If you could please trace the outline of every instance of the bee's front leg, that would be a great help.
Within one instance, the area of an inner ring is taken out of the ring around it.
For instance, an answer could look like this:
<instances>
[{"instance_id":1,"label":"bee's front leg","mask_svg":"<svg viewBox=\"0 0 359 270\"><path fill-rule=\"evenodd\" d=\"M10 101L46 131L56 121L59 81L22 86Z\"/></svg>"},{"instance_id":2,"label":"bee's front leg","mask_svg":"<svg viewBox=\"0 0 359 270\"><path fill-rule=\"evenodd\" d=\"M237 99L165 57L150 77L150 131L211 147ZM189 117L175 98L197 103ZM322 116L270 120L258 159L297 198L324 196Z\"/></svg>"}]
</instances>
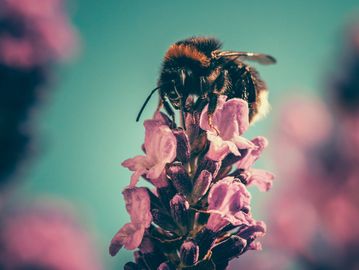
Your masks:
<instances>
[{"instance_id":1,"label":"bee's front leg","mask_svg":"<svg viewBox=\"0 0 359 270\"><path fill-rule=\"evenodd\" d=\"M171 117L172 121L172 128L175 128L176 123L175 120L175 114L170 105L164 97L160 100L163 100L161 101L167 114Z\"/></svg>"}]
</instances>

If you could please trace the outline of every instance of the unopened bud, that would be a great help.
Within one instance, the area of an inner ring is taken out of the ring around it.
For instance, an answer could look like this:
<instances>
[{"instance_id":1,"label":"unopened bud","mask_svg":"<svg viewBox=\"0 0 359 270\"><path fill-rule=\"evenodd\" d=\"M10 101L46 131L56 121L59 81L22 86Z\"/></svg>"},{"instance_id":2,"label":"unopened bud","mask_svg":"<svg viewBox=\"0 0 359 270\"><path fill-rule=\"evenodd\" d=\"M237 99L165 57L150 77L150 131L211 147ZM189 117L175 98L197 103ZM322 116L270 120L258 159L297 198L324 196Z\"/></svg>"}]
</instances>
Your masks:
<instances>
[{"instance_id":1,"label":"unopened bud","mask_svg":"<svg viewBox=\"0 0 359 270\"><path fill-rule=\"evenodd\" d=\"M137 264L133 262L129 262L124 265L124 270L138 270L139 268Z\"/></svg>"},{"instance_id":2,"label":"unopened bud","mask_svg":"<svg viewBox=\"0 0 359 270\"><path fill-rule=\"evenodd\" d=\"M196 202L206 194L212 181L212 175L209 171L205 170L203 170L199 175L195 182L192 193L192 201L195 202Z\"/></svg>"},{"instance_id":3,"label":"unopened bud","mask_svg":"<svg viewBox=\"0 0 359 270\"><path fill-rule=\"evenodd\" d=\"M213 179L216 177L219 170L221 166L221 162L212 160L207 157L204 157L200 162L198 165L198 168L196 172L196 177L194 178L197 178L203 170L206 170L212 174Z\"/></svg>"},{"instance_id":4,"label":"unopened bud","mask_svg":"<svg viewBox=\"0 0 359 270\"><path fill-rule=\"evenodd\" d=\"M205 227L200 231L198 232L194 239L194 240L197 244L199 247L199 259L202 259L208 252L214 241L216 237L216 232L213 231Z\"/></svg>"},{"instance_id":5,"label":"unopened bud","mask_svg":"<svg viewBox=\"0 0 359 270\"><path fill-rule=\"evenodd\" d=\"M192 185L191 180L187 172L181 163L173 163L167 167L167 174L170 179L171 179L173 184L179 193L186 195L190 193L192 189Z\"/></svg>"},{"instance_id":6,"label":"unopened bud","mask_svg":"<svg viewBox=\"0 0 359 270\"><path fill-rule=\"evenodd\" d=\"M157 269L158 270L174 270L176 269L174 265L169 262L165 262L161 263Z\"/></svg>"},{"instance_id":7,"label":"unopened bud","mask_svg":"<svg viewBox=\"0 0 359 270\"><path fill-rule=\"evenodd\" d=\"M188 214L189 204L184 197L184 196L178 194L173 197L173 198L170 203L171 213L174 220L177 224L184 228L187 228L188 222Z\"/></svg>"},{"instance_id":8,"label":"unopened bud","mask_svg":"<svg viewBox=\"0 0 359 270\"><path fill-rule=\"evenodd\" d=\"M238 236L233 236L215 246L212 250L212 258L214 262L228 261L232 258L237 256L240 255L246 245L246 240L245 240Z\"/></svg>"},{"instance_id":9,"label":"unopened bud","mask_svg":"<svg viewBox=\"0 0 359 270\"><path fill-rule=\"evenodd\" d=\"M180 255L181 261L183 264L188 266L196 264L198 262L199 254L199 248L197 244L192 241L188 241L183 243L180 249Z\"/></svg>"},{"instance_id":10,"label":"unopened bud","mask_svg":"<svg viewBox=\"0 0 359 270\"><path fill-rule=\"evenodd\" d=\"M184 164L188 162L190 157L190 149L189 140L187 135L184 130L180 129L176 129L178 130L173 130L173 134L175 135L177 142L177 155L176 159L183 163Z\"/></svg>"}]
</instances>

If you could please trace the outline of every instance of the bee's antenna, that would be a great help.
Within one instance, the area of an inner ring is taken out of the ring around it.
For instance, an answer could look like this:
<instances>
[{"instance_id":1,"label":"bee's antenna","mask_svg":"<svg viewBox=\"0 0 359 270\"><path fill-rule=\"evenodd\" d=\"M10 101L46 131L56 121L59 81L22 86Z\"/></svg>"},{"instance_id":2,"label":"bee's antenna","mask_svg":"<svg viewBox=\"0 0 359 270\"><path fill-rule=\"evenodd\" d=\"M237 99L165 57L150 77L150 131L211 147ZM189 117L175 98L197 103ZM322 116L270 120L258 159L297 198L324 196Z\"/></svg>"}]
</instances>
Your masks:
<instances>
[{"instance_id":1,"label":"bee's antenna","mask_svg":"<svg viewBox=\"0 0 359 270\"><path fill-rule=\"evenodd\" d=\"M143 111L149 101L151 97L151 96L163 85L159 86L152 90L148 97L146 99L139 112L136 119L136 122L138 122Z\"/></svg>"}]
</instances>

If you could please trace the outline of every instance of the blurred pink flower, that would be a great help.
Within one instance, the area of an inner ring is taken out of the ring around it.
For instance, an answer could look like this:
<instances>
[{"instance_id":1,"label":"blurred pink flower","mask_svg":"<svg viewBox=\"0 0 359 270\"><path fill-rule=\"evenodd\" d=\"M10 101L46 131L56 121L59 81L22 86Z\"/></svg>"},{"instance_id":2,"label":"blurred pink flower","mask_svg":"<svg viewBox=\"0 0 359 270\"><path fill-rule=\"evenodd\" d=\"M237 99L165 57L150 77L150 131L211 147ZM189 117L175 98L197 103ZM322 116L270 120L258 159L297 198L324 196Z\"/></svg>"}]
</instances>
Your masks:
<instances>
[{"instance_id":1,"label":"blurred pink flower","mask_svg":"<svg viewBox=\"0 0 359 270\"><path fill-rule=\"evenodd\" d=\"M249 123L248 115L249 111L247 102L241 99L235 98L226 101L227 96L219 96L217 106L212 119L213 127L210 127L208 123L208 104L201 113L200 122L200 126L202 129L207 131L207 139L211 142L209 151L208 151L207 155L210 159L218 161L224 158L227 154L232 153L237 156L241 155L238 149L246 149L255 148L254 144L247 139L240 136L248 129Z\"/></svg>"},{"instance_id":2,"label":"blurred pink flower","mask_svg":"<svg viewBox=\"0 0 359 270\"><path fill-rule=\"evenodd\" d=\"M171 162L175 159L177 142L172 130L160 120L155 120L159 117L157 113L154 119L144 121L145 131L146 129L144 148L147 155L142 155L126 160L122 163L122 166L126 167L134 172L131 178L130 186L132 187L136 185L140 176L144 175L154 184L159 187L167 185L165 179L162 179L166 164Z\"/></svg>"},{"instance_id":3,"label":"blurred pink flower","mask_svg":"<svg viewBox=\"0 0 359 270\"><path fill-rule=\"evenodd\" d=\"M111 242L110 249L110 253L113 257L124 245L126 249L131 250L137 248L140 244L142 240L145 229L149 227L152 220L152 216L150 210L150 198L148 193L145 188L138 188L134 187L132 188L128 188L123 191L124 199L125 199L127 212L129 213L131 218L131 222L124 225L113 238Z\"/></svg>"},{"instance_id":4,"label":"blurred pink flower","mask_svg":"<svg viewBox=\"0 0 359 270\"><path fill-rule=\"evenodd\" d=\"M23 209L13 209L12 213L1 216L0 233L0 269L33 269L82 270L98 270L103 269L96 251L95 247L90 239L90 235L80 226L75 221L73 216L61 210L57 207L49 206L49 202L47 202L35 207L27 207Z\"/></svg>"},{"instance_id":5,"label":"blurred pink flower","mask_svg":"<svg viewBox=\"0 0 359 270\"><path fill-rule=\"evenodd\" d=\"M73 27L69 24L67 16L64 10L64 0L48 0L41 4L35 0L4 0L0 2L0 20L7 21L7 23L0 35L0 61L8 65L19 67L30 67L47 63L56 60L61 60L67 58L72 55L78 42Z\"/></svg>"},{"instance_id":6,"label":"blurred pink flower","mask_svg":"<svg viewBox=\"0 0 359 270\"><path fill-rule=\"evenodd\" d=\"M326 139L330 134L332 126L332 120L328 109L323 102L316 98L308 98L297 95L290 98L286 101L284 106L281 110L280 118L279 120L281 124L278 127L280 133L282 134L283 138L285 137L293 143L301 147L309 147L314 146Z\"/></svg>"}]
</instances>

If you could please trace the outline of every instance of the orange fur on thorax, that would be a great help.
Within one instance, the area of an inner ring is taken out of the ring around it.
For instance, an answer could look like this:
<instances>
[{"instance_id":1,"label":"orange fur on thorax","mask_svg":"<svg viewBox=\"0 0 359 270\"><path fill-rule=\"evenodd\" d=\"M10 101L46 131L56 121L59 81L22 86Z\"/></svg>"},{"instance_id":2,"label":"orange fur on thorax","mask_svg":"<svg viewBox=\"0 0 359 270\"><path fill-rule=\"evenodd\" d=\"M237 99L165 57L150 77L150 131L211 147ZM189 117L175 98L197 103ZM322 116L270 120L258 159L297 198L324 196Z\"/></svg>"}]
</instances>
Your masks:
<instances>
[{"instance_id":1,"label":"orange fur on thorax","mask_svg":"<svg viewBox=\"0 0 359 270\"><path fill-rule=\"evenodd\" d=\"M195 48L189 45L182 44L178 45L176 44L172 44L174 45L171 45L167 52L165 56L165 60L169 60L173 58L185 57L190 58L201 63L202 66L207 67L209 66L210 62L210 60L206 55L199 51Z\"/></svg>"}]
</instances>

